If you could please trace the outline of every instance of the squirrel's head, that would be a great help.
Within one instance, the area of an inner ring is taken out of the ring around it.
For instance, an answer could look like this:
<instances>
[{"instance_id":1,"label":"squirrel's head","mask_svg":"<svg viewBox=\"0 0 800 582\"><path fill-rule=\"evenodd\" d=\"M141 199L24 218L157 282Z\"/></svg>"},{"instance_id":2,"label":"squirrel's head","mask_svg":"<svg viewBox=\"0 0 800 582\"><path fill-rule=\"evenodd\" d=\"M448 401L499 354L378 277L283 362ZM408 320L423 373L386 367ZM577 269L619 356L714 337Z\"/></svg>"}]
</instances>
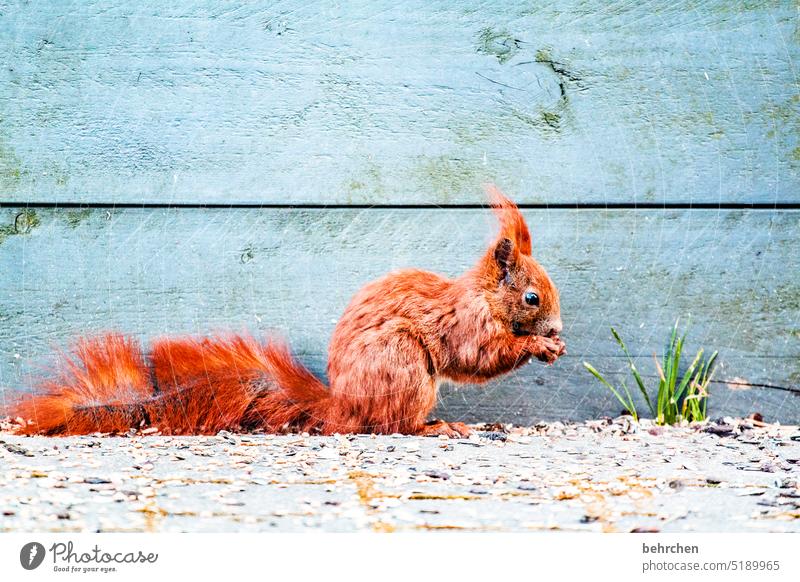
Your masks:
<instances>
[{"instance_id":1,"label":"squirrel's head","mask_svg":"<svg viewBox=\"0 0 800 582\"><path fill-rule=\"evenodd\" d=\"M493 186L486 186L494 212L500 221L501 231L499 236L482 259L478 269L490 308L495 319L506 325L513 334L520 335L557 336L562 329L558 291L543 267L531 255L531 238L526 222L516 205Z\"/></svg>"}]
</instances>

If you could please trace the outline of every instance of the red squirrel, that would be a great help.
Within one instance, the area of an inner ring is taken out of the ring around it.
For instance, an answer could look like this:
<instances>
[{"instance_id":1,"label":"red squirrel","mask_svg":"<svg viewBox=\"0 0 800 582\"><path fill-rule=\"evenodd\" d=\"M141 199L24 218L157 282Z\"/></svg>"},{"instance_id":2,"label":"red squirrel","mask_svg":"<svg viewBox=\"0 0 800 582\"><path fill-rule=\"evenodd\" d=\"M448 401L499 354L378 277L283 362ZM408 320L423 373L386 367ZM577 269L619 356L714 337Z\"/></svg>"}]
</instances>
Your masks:
<instances>
[{"instance_id":1,"label":"red squirrel","mask_svg":"<svg viewBox=\"0 0 800 582\"><path fill-rule=\"evenodd\" d=\"M435 405L439 382L482 383L517 368L534 357L550 364L565 353L558 291L547 273L531 255L531 236L519 208L493 186L486 187L501 227L497 238L472 269L454 279L419 270L398 270L364 286L353 298L335 328L329 350L328 387L297 361L284 344L272 339L262 343L242 334L208 338L160 338L146 355L137 341L115 333L80 341L55 379L45 380L35 393L22 396L12 408L12 416L21 419L20 433L62 435L125 431L131 428L156 427L164 434L214 434L223 429L273 432L356 433L467 436L470 429L461 422L427 421Z\"/></svg>"}]
</instances>

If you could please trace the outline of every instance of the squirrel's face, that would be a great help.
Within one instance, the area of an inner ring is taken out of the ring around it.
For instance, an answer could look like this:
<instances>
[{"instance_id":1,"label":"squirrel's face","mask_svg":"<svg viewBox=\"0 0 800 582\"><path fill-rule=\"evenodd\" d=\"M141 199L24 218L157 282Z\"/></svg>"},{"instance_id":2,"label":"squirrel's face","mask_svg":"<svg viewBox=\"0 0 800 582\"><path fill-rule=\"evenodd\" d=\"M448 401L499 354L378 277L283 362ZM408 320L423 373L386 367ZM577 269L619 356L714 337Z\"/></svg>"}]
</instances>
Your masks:
<instances>
[{"instance_id":1,"label":"squirrel's face","mask_svg":"<svg viewBox=\"0 0 800 582\"><path fill-rule=\"evenodd\" d=\"M493 186L488 186L487 191L491 199L493 210L500 220L501 230L500 236L481 261L479 270L488 289L487 298L494 317L516 335L532 335L556 337L562 329L558 291L546 272L531 255L531 237L526 221L516 205Z\"/></svg>"},{"instance_id":2,"label":"squirrel's face","mask_svg":"<svg viewBox=\"0 0 800 582\"><path fill-rule=\"evenodd\" d=\"M494 258L498 267L497 274L496 287L490 294L490 301L496 316L516 335L534 335L554 337L560 333L563 327L560 312L559 296L556 287L542 266L530 256L515 252L514 245L509 239L504 238L499 240L494 251Z\"/></svg>"}]
</instances>

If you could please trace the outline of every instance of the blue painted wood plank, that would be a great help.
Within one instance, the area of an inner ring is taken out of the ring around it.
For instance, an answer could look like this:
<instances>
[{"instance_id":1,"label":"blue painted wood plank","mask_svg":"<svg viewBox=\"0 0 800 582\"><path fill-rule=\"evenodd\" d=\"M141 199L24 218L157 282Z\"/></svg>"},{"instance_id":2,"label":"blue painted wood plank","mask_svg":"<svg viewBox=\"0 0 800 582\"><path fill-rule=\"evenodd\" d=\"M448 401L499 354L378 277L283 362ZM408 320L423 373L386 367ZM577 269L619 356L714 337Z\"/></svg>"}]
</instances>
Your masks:
<instances>
[{"instance_id":1,"label":"blue painted wood plank","mask_svg":"<svg viewBox=\"0 0 800 582\"><path fill-rule=\"evenodd\" d=\"M470 267L491 239L495 226L488 211L466 210L52 209L19 208L0 209L0 385L8 390L26 388L57 347L65 347L76 335L114 329L147 338L159 335L248 329L264 335L272 330L286 338L322 374L329 335L352 294L366 282L395 268L420 267L455 276ZM618 413L618 406L582 368L586 359L605 373L622 374L625 366L608 330L612 324L621 331L645 374L656 375L651 356L660 351L675 318L692 319L688 349L720 350L721 364L715 398L716 414L760 412L787 423L800 421L800 239L800 212L742 211L526 211L533 233L534 251L560 287L569 355L550 369L535 364L482 390L448 393L446 410L475 419L484 411L492 419L579 418Z\"/></svg>"},{"instance_id":2,"label":"blue painted wood plank","mask_svg":"<svg viewBox=\"0 0 800 582\"><path fill-rule=\"evenodd\" d=\"M0 1L0 201L402 204L480 202L482 181L493 180L529 203L680 202L799 202L800 91L796 80L800 51L796 6L790 1L631 2L562 0L538 5L506 1L424 2L309 2L125 1L56 0L49 2Z\"/></svg>"}]
</instances>

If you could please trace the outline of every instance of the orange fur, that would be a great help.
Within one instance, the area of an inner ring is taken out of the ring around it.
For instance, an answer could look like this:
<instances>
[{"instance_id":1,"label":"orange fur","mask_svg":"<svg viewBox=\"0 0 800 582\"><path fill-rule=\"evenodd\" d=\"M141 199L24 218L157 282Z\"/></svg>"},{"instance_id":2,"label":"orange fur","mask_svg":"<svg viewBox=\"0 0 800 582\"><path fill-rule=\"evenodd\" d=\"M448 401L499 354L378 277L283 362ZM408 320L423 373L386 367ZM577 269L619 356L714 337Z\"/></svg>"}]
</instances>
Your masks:
<instances>
[{"instance_id":1,"label":"orange fur","mask_svg":"<svg viewBox=\"0 0 800 582\"><path fill-rule=\"evenodd\" d=\"M511 239L515 244L521 254L530 256L532 252L532 245L530 233L524 218L516 205L509 199L494 185L486 185L487 194L488 194L494 211L499 220L501 227L501 236Z\"/></svg>"},{"instance_id":2,"label":"orange fur","mask_svg":"<svg viewBox=\"0 0 800 582\"><path fill-rule=\"evenodd\" d=\"M116 334L109 334L103 337L78 341L72 357L67 357L65 366L57 378L43 382L39 394L22 398L14 407L13 416L34 421L20 429L25 433L62 434L82 434L94 432L101 428L109 432L119 432L140 424L144 419L142 404L152 393L149 373L139 345L135 341Z\"/></svg>"},{"instance_id":3,"label":"orange fur","mask_svg":"<svg viewBox=\"0 0 800 582\"><path fill-rule=\"evenodd\" d=\"M79 342L74 355L56 379L44 382L39 392L22 398L12 413L27 420L22 433L75 434L127 431L130 427L155 426L169 434L214 434L220 430L313 431L325 434L351 432L466 435L469 431L462 423L426 422L436 402L437 385L441 381L481 383L512 370L535 357L552 364L566 349L558 334L561 329L558 291L544 270L531 256L531 236L523 216L515 204L493 186L486 187L500 224L499 236L472 270L453 280L419 270L397 271L366 285L354 296L334 331L329 351L329 388L292 357L288 347L272 339L264 343L236 334L213 338L165 338L156 340L146 357L137 342L114 334ZM524 299L536 294L535 306Z\"/></svg>"}]
</instances>

